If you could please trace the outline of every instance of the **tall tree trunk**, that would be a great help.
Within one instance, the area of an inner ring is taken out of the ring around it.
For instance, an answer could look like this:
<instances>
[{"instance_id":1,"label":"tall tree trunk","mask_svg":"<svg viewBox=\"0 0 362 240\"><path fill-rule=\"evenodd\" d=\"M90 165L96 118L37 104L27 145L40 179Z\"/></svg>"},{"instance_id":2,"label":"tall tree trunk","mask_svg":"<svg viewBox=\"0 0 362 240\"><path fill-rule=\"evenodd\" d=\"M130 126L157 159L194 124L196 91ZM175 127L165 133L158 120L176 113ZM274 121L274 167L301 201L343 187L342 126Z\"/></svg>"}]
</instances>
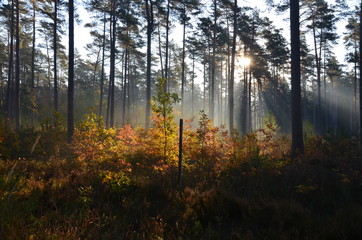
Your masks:
<instances>
[{"instance_id":1,"label":"tall tree trunk","mask_svg":"<svg viewBox=\"0 0 362 240\"><path fill-rule=\"evenodd\" d=\"M33 3L33 7L32 26L33 30L32 37L32 45L31 60L32 58L31 67L31 108L32 112L31 121L32 126L34 126L34 117L36 104L35 91L35 52L36 32L36 0L33 0L32 3Z\"/></svg>"},{"instance_id":2,"label":"tall tree trunk","mask_svg":"<svg viewBox=\"0 0 362 240\"><path fill-rule=\"evenodd\" d=\"M205 58L203 65L203 109L205 112L206 106L206 86L207 76L206 69L206 65L207 63Z\"/></svg>"},{"instance_id":3,"label":"tall tree trunk","mask_svg":"<svg viewBox=\"0 0 362 240\"><path fill-rule=\"evenodd\" d=\"M50 52L49 41L48 36L45 36L46 53L47 67L47 80L48 86L46 98L47 98L47 102L51 103L52 101L52 94L51 77L51 63ZM52 106L50 106L47 108L47 112L49 117L51 116Z\"/></svg>"},{"instance_id":4,"label":"tall tree trunk","mask_svg":"<svg viewBox=\"0 0 362 240\"><path fill-rule=\"evenodd\" d=\"M361 0L360 7L360 15L359 34L359 51L360 55L359 58L359 90L360 88L359 95L359 114L360 120L359 118L360 124L359 128L360 127L359 131L360 139L359 137L360 143L361 150L360 148L361 154L362 152L362 0Z\"/></svg>"},{"instance_id":5,"label":"tall tree trunk","mask_svg":"<svg viewBox=\"0 0 362 240\"><path fill-rule=\"evenodd\" d=\"M105 56L105 51L106 33L106 13L104 13L104 15L103 22L104 20L103 31L102 48L102 64L101 68L100 85L100 92L99 109L99 116L102 116L103 101L104 83L104 74Z\"/></svg>"},{"instance_id":6,"label":"tall tree trunk","mask_svg":"<svg viewBox=\"0 0 362 240\"><path fill-rule=\"evenodd\" d=\"M4 64L0 63L0 109L4 109L4 89L5 85L3 77L3 65Z\"/></svg>"},{"instance_id":7,"label":"tall tree trunk","mask_svg":"<svg viewBox=\"0 0 362 240\"><path fill-rule=\"evenodd\" d=\"M247 72L245 67L244 66L243 75L243 83L242 94L241 113L241 129L240 127L241 135L244 136L247 132L247 97L248 81L247 76L248 78Z\"/></svg>"},{"instance_id":8,"label":"tall tree trunk","mask_svg":"<svg viewBox=\"0 0 362 240\"><path fill-rule=\"evenodd\" d=\"M252 104L251 100L252 88L252 71L249 65L249 74L248 91L248 110L247 115L248 113L247 120L247 131L250 132L251 132L252 128Z\"/></svg>"},{"instance_id":9,"label":"tall tree trunk","mask_svg":"<svg viewBox=\"0 0 362 240\"><path fill-rule=\"evenodd\" d=\"M126 117L126 113L127 103L126 105L127 97L127 93L128 91L128 96L129 98L129 94L127 82L128 77L129 77L127 73L128 73L128 50L126 46L126 48L124 58L125 65L124 67L124 71L123 88L123 99L122 116L122 126L126 125L125 124Z\"/></svg>"},{"instance_id":10,"label":"tall tree trunk","mask_svg":"<svg viewBox=\"0 0 362 240\"><path fill-rule=\"evenodd\" d=\"M92 85L94 92L95 90L96 83L98 72L98 68L100 60L99 59L101 54L102 48L100 48L97 53L96 62L95 60L93 71L93 78Z\"/></svg>"},{"instance_id":11,"label":"tall tree trunk","mask_svg":"<svg viewBox=\"0 0 362 240\"><path fill-rule=\"evenodd\" d=\"M151 1L150 5L148 0L145 0L146 7L147 21L147 63L146 84L146 126L145 124L146 129L148 129L150 124L151 106L151 44L152 38L151 40L153 28L153 5L152 1Z\"/></svg>"},{"instance_id":12,"label":"tall tree trunk","mask_svg":"<svg viewBox=\"0 0 362 240\"><path fill-rule=\"evenodd\" d=\"M14 49L14 0L12 0L11 5L10 24L10 37L9 58L8 75L8 79L6 97L5 105L6 125L9 128L13 118L12 109L13 111L13 98L12 94L13 84L13 69Z\"/></svg>"},{"instance_id":13,"label":"tall tree trunk","mask_svg":"<svg viewBox=\"0 0 362 240\"><path fill-rule=\"evenodd\" d=\"M115 55L116 47L115 49L116 37L116 1L112 0L112 14L111 19L112 29L111 46L110 67L110 106L109 125L112 129L114 126L114 118L115 102L115 98L114 94L115 90Z\"/></svg>"},{"instance_id":14,"label":"tall tree trunk","mask_svg":"<svg viewBox=\"0 0 362 240\"><path fill-rule=\"evenodd\" d=\"M106 128L109 128L110 117L111 99L112 96L111 95L112 82L110 77L109 76L108 87L107 99L106 110ZM113 25L112 17L113 15L111 11L110 16L109 34L110 38L110 48L112 45L112 39L113 35L112 31ZM110 51L110 59L112 55Z\"/></svg>"},{"instance_id":15,"label":"tall tree trunk","mask_svg":"<svg viewBox=\"0 0 362 240\"><path fill-rule=\"evenodd\" d=\"M195 117L194 116L194 107L195 105L194 100L195 102L194 95L194 88L195 72L195 56L193 53L192 58L192 82L191 91L192 97L191 95L192 110L192 114L191 118Z\"/></svg>"},{"instance_id":16,"label":"tall tree trunk","mask_svg":"<svg viewBox=\"0 0 362 240\"><path fill-rule=\"evenodd\" d=\"M131 66L130 68L131 62L131 57L130 52L128 52L127 61L127 68L125 72L127 73L127 90L126 113L125 112L126 119L125 119L127 124L131 124L131 96Z\"/></svg>"},{"instance_id":17,"label":"tall tree trunk","mask_svg":"<svg viewBox=\"0 0 362 240\"><path fill-rule=\"evenodd\" d=\"M303 132L301 110L301 87L300 64L300 32L299 28L300 24L299 19L299 0L290 0L290 18L291 40L291 99L292 134L292 155L296 156L304 153Z\"/></svg>"},{"instance_id":18,"label":"tall tree trunk","mask_svg":"<svg viewBox=\"0 0 362 240\"><path fill-rule=\"evenodd\" d=\"M16 130L20 130L20 13L19 0L16 0L16 45L15 49L16 53L15 72L15 116Z\"/></svg>"},{"instance_id":19,"label":"tall tree trunk","mask_svg":"<svg viewBox=\"0 0 362 240\"><path fill-rule=\"evenodd\" d=\"M185 53L186 35L186 12L185 5L183 11L183 15L182 17L184 18L182 22L183 22L183 33L182 52L182 61L181 78L181 118L183 118L184 110L184 98L185 80Z\"/></svg>"},{"instance_id":20,"label":"tall tree trunk","mask_svg":"<svg viewBox=\"0 0 362 240\"><path fill-rule=\"evenodd\" d=\"M68 124L67 128L68 132L68 142L71 142L74 132L74 0L69 0L69 53L68 74L68 110L67 114L68 120L67 118Z\"/></svg>"},{"instance_id":21,"label":"tall tree trunk","mask_svg":"<svg viewBox=\"0 0 362 240\"><path fill-rule=\"evenodd\" d=\"M162 78L165 78L164 73L163 59L162 54L162 44L161 37L160 24L157 25L158 41L159 55L161 70L161 74ZM167 84L165 84L165 88L167 88Z\"/></svg>"},{"instance_id":22,"label":"tall tree trunk","mask_svg":"<svg viewBox=\"0 0 362 240\"><path fill-rule=\"evenodd\" d=\"M236 46L237 26L237 10L238 6L237 5L237 0L234 1L233 28L233 35L232 44L231 61L230 74L228 86L228 90L229 108L229 128L230 132L233 131L234 127L234 88L235 68L235 64Z\"/></svg>"},{"instance_id":23,"label":"tall tree trunk","mask_svg":"<svg viewBox=\"0 0 362 240\"><path fill-rule=\"evenodd\" d=\"M167 7L166 24L166 41L165 46L166 50L165 55L165 61L164 76L167 82L165 85L166 90L168 85L169 85L168 75L168 71L169 53L169 24L170 6L170 0L167 0Z\"/></svg>"},{"instance_id":24,"label":"tall tree trunk","mask_svg":"<svg viewBox=\"0 0 362 240\"><path fill-rule=\"evenodd\" d=\"M314 26L313 29L313 38L314 42L315 58L317 74L317 103L316 120L315 124L316 130L316 132L319 136L322 132L321 129L321 125L322 121L321 119L322 115L321 109L322 111L321 102L321 67L320 56L318 53L317 39L316 34L316 30Z\"/></svg>"},{"instance_id":25,"label":"tall tree trunk","mask_svg":"<svg viewBox=\"0 0 362 240\"><path fill-rule=\"evenodd\" d=\"M54 18L53 39L53 46L54 52L53 56L54 60L54 111L57 112L58 112L58 90L57 71L57 26L58 20L57 22L58 12L58 0L54 0Z\"/></svg>"},{"instance_id":26,"label":"tall tree trunk","mask_svg":"<svg viewBox=\"0 0 362 240\"><path fill-rule=\"evenodd\" d=\"M355 132L357 128L356 129L357 119L356 120L357 112L357 83L358 79L357 74L357 59L355 59L354 64L354 71L353 88L354 92L353 103L353 132ZM354 52L355 58L358 56L357 49L357 43L355 43L355 54Z\"/></svg>"},{"instance_id":27,"label":"tall tree trunk","mask_svg":"<svg viewBox=\"0 0 362 240\"><path fill-rule=\"evenodd\" d=\"M223 103L224 105L223 90L224 86L223 81L223 75L224 61L221 60L220 67L220 81L219 98L220 98L219 103L219 112L218 110L219 125L223 124L224 123L223 118L224 114Z\"/></svg>"},{"instance_id":28,"label":"tall tree trunk","mask_svg":"<svg viewBox=\"0 0 362 240\"><path fill-rule=\"evenodd\" d=\"M212 43L212 49L213 53L212 54L211 73L211 87L210 91L211 95L210 104L210 117L213 121L214 119L214 113L215 93L215 81L216 61L216 38L217 14L217 0L214 0L214 18L213 27L212 32L213 30Z\"/></svg>"}]
</instances>

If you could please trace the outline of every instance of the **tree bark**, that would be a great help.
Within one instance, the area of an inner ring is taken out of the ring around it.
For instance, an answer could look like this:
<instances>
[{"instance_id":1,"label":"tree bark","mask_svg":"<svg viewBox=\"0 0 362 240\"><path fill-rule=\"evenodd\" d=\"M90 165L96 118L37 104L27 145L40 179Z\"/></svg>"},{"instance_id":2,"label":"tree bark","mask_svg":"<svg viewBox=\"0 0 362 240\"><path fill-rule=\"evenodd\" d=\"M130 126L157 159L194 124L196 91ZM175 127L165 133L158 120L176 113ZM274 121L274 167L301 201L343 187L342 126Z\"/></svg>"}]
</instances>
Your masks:
<instances>
[{"instance_id":1,"label":"tree bark","mask_svg":"<svg viewBox=\"0 0 362 240\"><path fill-rule=\"evenodd\" d=\"M10 24L10 39L9 56L8 77L7 89L6 96L5 108L6 122L6 126L10 128L11 122L12 118L13 120L12 111L13 101L12 101L13 77L13 68L14 48L14 1L12 0L11 5Z\"/></svg>"},{"instance_id":2,"label":"tree bark","mask_svg":"<svg viewBox=\"0 0 362 240\"><path fill-rule=\"evenodd\" d=\"M184 98L185 80L185 53L186 35L186 7L184 6L182 19L183 25L183 33L182 52L182 62L181 81L181 118L183 118L184 110Z\"/></svg>"},{"instance_id":3,"label":"tree bark","mask_svg":"<svg viewBox=\"0 0 362 240\"><path fill-rule=\"evenodd\" d=\"M360 54L359 59L359 90L360 88L359 95L359 112L360 122L360 126L359 133L360 131L360 136L359 141L360 139L360 144L361 150L362 148L362 2L361 0L360 7L360 15L359 34L359 50ZM362 150L361 151L362 154Z\"/></svg>"},{"instance_id":4,"label":"tree bark","mask_svg":"<svg viewBox=\"0 0 362 240\"><path fill-rule=\"evenodd\" d=\"M153 29L153 5L152 1L151 1L150 5L148 0L145 0L146 7L147 27L147 63L146 84L146 123L145 125L146 129L149 129L150 122L151 108L151 44L152 38L151 40Z\"/></svg>"},{"instance_id":5,"label":"tree bark","mask_svg":"<svg viewBox=\"0 0 362 240\"><path fill-rule=\"evenodd\" d=\"M112 2L112 15L111 19L112 29L111 46L110 67L110 106L109 125L112 129L114 126L114 118L115 100L114 96L115 88L115 55L116 47L115 49L116 37L116 1L114 0Z\"/></svg>"},{"instance_id":6,"label":"tree bark","mask_svg":"<svg viewBox=\"0 0 362 240\"><path fill-rule=\"evenodd\" d=\"M301 87L300 64L300 32L299 28L300 24L299 19L299 0L290 0L290 15L291 37L291 86L292 84L291 92L291 100L292 134L292 156L296 156L304 153L303 132L302 124L301 107Z\"/></svg>"},{"instance_id":7,"label":"tree bark","mask_svg":"<svg viewBox=\"0 0 362 240\"><path fill-rule=\"evenodd\" d=\"M316 120L315 124L316 132L319 136L321 133L321 115L322 117L321 108L321 68L320 57L318 53L317 41L316 36L316 30L314 26L313 29L313 36L314 44L315 56L317 75L317 103Z\"/></svg>"},{"instance_id":8,"label":"tree bark","mask_svg":"<svg viewBox=\"0 0 362 240\"><path fill-rule=\"evenodd\" d=\"M74 0L69 0L69 52L68 73L68 110L67 115L68 119L67 120L68 124L67 128L68 132L68 142L71 142L74 134Z\"/></svg>"},{"instance_id":9,"label":"tree bark","mask_svg":"<svg viewBox=\"0 0 362 240\"><path fill-rule=\"evenodd\" d=\"M106 28L106 13L104 13L104 21L103 30L102 55L102 64L101 69L100 86L100 92L99 109L99 116L102 116L103 101L104 83L104 74L105 56L105 50L106 34L105 36Z\"/></svg>"},{"instance_id":10,"label":"tree bark","mask_svg":"<svg viewBox=\"0 0 362 240\"><path fill-rule=\"evenodd\" d=\"M235 0L234 3L233 27L233 32L231 60L230 75L228 86L228 90L229 110L229 128L230 132L233 131L234 127L234 88L235 68L235 64L236 46L237 26L237 0Z\"/></svg>"},{"instance_id":11,"label":"tree bark","mask_svg":"<svg viewBox=\"0 0 362 240\"><path fill-rule=\"evenodd\" d=\"M34 125L34 116L35 112L34 109L36 105L35 92L35 52L36 32L36 10L35 12L36 6L36 1L34 0L32 1L33 5L33 9L32 24L33 31L32 36L32 45L31 60L32 58L31 67L31 101L32 99L31 106L32 112L31 123L33 127Z\"/></svg>"},{"instance_id":12,"label":"tree bark","mask_svg":"<svg viewBox=\"0 0 362 240\"><path fill-rule=\"evenodd\" d=\"M216 38L217 14L217 0L214 0L214 18L213 27L212 32L213 30L212 43L212 49L213 53L212 54L211 73L211 87L210 92L211 96L210 101L210 107L209 105L210 111L210 117L213 121L214 119L214 113L215 93L215 81L216 61Z\"/></svg>"},{"instance_id":13,"label":"tree bark","mask_svg":"<svg viewBox=\"0 0 362 240\"><path fill-rule=\"evenodd\" d=\"M123 99L122 116L122 126L126 125L125 124L126 117L126 113L127 103L126 105L127 97L127 92L129 98L129 94L127 81L129 77L127 73L128 73L128 64L129 66L128 59L128 50L126 47L124 58L125 65L124 70L123 88Z\"/></svg>"},{"instance_id":14,"label":"tree bark","mask_svg":"<svg viewBox=\"0 0 362 240\"><path fill-rule=\"evenodd\" d=\"M20 17L19 0L16 0L16 44L15 49L16 53L15 72L15 118L16 130L18 131L20 128Z\"/></svg>"},{"instance_id":15,"label":"tree bark","mask_svg":"<svg viewBox=\"0 0 362 240\"><path fill-rule=\"evenodd\" d=\"M165 88L167 89L168 84L169 86L168 76L168 72L169 52L169 24L170 6L170 0L168 0L167 3L167 8L166 25L166 41L165 46L166 50L165 55L165 61L164 76L166 80Z\"/></svg>"},{"instance_id":16,"label":"tree bark","mask_svg":"<svg viewBox=\"0 0 362 240\"><path fill-rule=\"evenodd\" d=\"M57 22L58 10L58 0L54 0L54 17L53 40L53 47L54 52L53 56L54 66L54 111L57 112L58 112L58 90L57 71L57 26L58 20Z\"/></svg>"},{"instance_id":17,"label":"tree bark","mask_svg":"<svg viewBox=\"0 0 362 240\"><path fill-rule=\"evenodd\" d=\"M194 100L195 102L194 95L194 89L195 73L195 56L193 53L192 60L192 80L191 93L192 97L191 95L192 110L192 114L191 118L195 117L194 116L194 105L195 107Z\"/></svg>"}]
</instances>

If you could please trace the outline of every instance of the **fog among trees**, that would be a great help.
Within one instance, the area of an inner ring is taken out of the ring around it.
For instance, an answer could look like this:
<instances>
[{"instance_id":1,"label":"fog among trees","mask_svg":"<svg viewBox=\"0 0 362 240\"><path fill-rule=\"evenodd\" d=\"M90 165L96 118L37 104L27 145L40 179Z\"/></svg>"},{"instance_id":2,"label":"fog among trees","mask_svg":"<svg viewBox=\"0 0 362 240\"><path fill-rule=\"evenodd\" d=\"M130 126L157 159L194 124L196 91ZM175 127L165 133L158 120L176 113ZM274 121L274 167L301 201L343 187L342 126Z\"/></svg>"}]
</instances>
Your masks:
<instances>
[{"instance_id":1,"label":"fog among trees","mask_svg":"<svg viewBox=\"0 0 362 240\"><path fill-rule=\"evenodd\" d=\"M75 7L76 23L90 31L91 41L74 56L74 102L75 122L78 123L91 108L104 119L107 126L117 128L128 125L150 128L151 98L155 93L155 84L159 78L165 78L167 82L165 91L179 94L181 101L175 107L176 118L197 119L201 109L212 119L215 126L224 125L230 130L236 130L242 135L263 127L264 119L273 117L283 133L291 134L291 51L289 25L285 20L285 27L273 22L274 17L286 18L285 12L289 10L286 2L268 2L267 10L271 18L265 17L265 9L251 8L237 2L216 0L203 2L193 1L78 1ZM67 43L68 31L68 3L64 1L3 1L1 7L1 19L4 27L1 32L1 117L15 128L39 127L46 119L65 121L67 109L68 63ZM300 1L299 6L300 11L301 111L304 132L323 136L328 133L349 135L358 137L359 121L359 69L359 34L358 19L359 7L352 1ZM343 41L345 48L345 61L339 62L341 53L336 50L337 41ZM77 12L77 8L85 8L90 22L84 22ZM75 32L75 41L90 41ZM336 27L340 22L346 26L342 29Z\"/></svg>"},{"instance_id":2,"label":"fog among trees","mask_svg":"<svg viewBox=\"0 0 362 240\"><path fill-rule=\"evenodd\" d=\"M362 239L362 36L362 1L348 0L201 0L2 0L0 4L0 185L0 239L14 240L23 239L95 239L173 239Z\"/></svg>"}]
</instances>

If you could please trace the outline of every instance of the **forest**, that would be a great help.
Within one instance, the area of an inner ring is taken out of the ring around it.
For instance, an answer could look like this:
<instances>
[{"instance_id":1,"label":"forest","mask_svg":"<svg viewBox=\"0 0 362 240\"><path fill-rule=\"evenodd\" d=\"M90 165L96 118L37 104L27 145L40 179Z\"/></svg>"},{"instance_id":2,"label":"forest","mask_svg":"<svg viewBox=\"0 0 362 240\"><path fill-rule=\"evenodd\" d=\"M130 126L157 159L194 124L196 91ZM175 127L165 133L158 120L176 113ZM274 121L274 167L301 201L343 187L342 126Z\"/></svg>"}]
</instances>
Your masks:
<instances>
[{"instance_id":1,"label":"forest","mask_svg":"<svg viewBox=\"0 0 362 240\"><path fill-rule=\"evenodd\" d=\"M258 0L250 1L216 0L1 0L0 5L0 20L3 27L0 31L0 240L147 239L319 239L362 239L362 74L361 2L353 0Z\"/></svg>"}]
</instances>

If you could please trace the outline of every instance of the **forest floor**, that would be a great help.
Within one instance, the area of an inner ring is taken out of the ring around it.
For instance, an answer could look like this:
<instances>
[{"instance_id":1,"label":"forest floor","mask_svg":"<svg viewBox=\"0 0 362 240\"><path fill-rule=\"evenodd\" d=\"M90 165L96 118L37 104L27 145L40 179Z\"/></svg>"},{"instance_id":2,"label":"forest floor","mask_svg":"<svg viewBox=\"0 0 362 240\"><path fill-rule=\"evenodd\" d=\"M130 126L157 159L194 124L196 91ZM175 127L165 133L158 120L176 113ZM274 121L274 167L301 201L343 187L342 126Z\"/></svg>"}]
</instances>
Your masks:
<instances>
[{"instance_id":1,"label":"forest floor","mask_svg":"<svg viewBox=\"0 0 362 240\"><path fill-rule=\"evenodd\" d=\"M359 156L358 145L354 140L334 136L305 138L305 156L294 159L289 158L290 142L287 137L278 135L275 128L269 124L266 128L249 134L243 138L229 135L223 128L212 127L207 119L199 122L198 128L186 127L184 134L184 155L182 189L178 184L177 133L167 140L157 128L148 130L132 129L129 125L119 130L100 128L97 120L91 117L76 129L72 144L67 144L65 134L61 126L55 127L46 124L39 130L30 129L17 132L0 130L0 239L19 239L23 240L48 239L250 239L352 239L362 239L362 160Z\"/></svg>"}]
</instances>

